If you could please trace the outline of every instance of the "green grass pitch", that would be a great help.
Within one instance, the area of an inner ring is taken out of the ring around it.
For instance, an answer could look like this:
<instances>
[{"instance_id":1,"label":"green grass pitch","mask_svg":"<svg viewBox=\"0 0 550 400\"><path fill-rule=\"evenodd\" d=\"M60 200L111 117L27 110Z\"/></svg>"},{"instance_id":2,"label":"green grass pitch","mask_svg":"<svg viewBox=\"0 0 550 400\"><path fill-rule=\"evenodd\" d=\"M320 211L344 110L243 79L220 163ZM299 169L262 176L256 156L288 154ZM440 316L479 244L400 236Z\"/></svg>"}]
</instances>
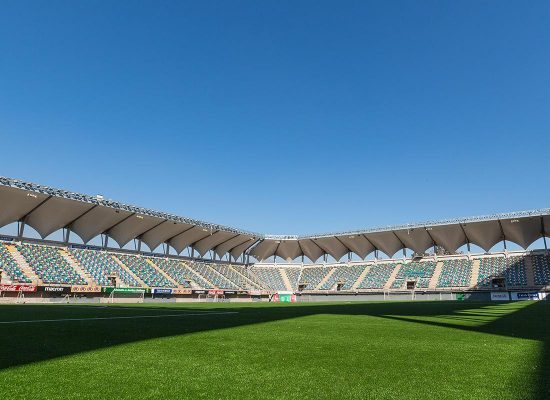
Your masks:
<instances>
[{"instance_id":1,"label":"green grass pitch","mask_svg":"<svg viewBox=\"0 0 550 400\"><path fill-rule=\"evenodd\" d=\"M550 302L481 303L467 302L381 302L377 303L319 303L299 304L245 303L102 305L0 305L0 398L8 399L338 399L550 399Z\"/></svg>"}]
</instances>

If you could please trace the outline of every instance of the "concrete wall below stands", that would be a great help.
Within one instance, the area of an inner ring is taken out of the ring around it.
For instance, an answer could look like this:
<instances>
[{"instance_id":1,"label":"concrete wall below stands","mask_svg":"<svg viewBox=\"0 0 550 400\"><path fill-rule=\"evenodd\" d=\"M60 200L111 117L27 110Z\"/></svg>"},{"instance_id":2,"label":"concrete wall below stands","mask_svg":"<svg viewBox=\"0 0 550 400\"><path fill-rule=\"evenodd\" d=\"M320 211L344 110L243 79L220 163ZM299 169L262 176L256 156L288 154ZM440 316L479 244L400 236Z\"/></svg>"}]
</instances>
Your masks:
<instances>
[{"instance_id":1,"label":"concrete wall below stands","mask_svg":"<svg viewBox=\"0 0 550 400\"><path fill-rule=\"evenodd\" d=\"M22 303L35 304L39 303L60 304L77 304L122 303L142 303L140 302L160 304L163 303L199 302L203 303L208 301L203 297L199 298L195 296L179 296L160 298L142 297L125 297L112 299L107 296L55 297L43 297L28 295L23 299L19 299L14 296L4 296L0 297L0 304L5 303ZM381 293L353 294L304 294L296 296L297 302L330 302L401 301L442 301L457 300L457 293L441 292L418 292L414 294L405 292L399 293L394 292L387 294ZM463 292L464 300L469 301L474 301L487 302L491 301L491 292ZM231 297L222 302L236 303L249 302L269 302L269 297L262 297L262 299L253 300L247 296ZM550 295L545 299L550 301Z\"/></svg>"},{"instance_id":2,"label":"concrete wall below stands","mask_svg":"<svg viewBox=\"0 0 550 400\"><path fill-rule=\"evenodd\" d=\"M456 294L452 293L415 293L414 296L410 293L392 293L384 295L383 293L373 293L371 294L363 294L321 295L323 294L305 295L297 296L297 301L300 302L330 302L337 301L335 302L364 301L409 301L413 300L418 301L424 300L428 301L451 300L456 300ZM486 300L490 300L490 295L488 295Z\"/></svg>"}]
</instances>

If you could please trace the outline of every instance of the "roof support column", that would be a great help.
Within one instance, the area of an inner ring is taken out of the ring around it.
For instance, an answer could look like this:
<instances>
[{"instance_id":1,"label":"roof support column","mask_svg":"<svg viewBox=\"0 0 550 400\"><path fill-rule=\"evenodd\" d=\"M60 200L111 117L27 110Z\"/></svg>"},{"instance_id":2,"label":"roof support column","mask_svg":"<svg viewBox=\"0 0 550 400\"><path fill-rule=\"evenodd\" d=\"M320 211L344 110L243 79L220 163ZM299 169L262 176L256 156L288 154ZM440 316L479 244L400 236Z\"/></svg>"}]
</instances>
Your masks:
<instances>
[{"instance_id":1,"label":"roof support column","mask_svg":"<svg viewBox=\"0 0 550 400\"><path fill-rule=\"evenodd\" d=\"M546 238L545 234L544 221L543 217L542 216L540 217L541 223L541 234L543 239L544 245L546 251L548 250Z\"/></svg>"},{"instance_id":2,"label":"roof support column","mask_svg":"<svg viewBox=\"0 0 550 400\"><path fill-rule=\"evenodd\" d=\"M68 243L69 242L70 234L71 231L70 228L66 227L67 228L63 228L63 237L64 243Z\"/></svg>"},{"instance_id":3,"label":"roof support column","mask_svg":"<svg viewBox=\"0 0 550 400\"><path fill-rule=\"evenodd\" d=\"M18 220L18 238L20 241L23 236L24 234L25 223L24 220L20 220L19 222Z\"/></svg>"},{"instance_id":4,"label":"roof support column","mask_svg":"<svg viewBox=\"0 0 550 400\"><path fill-rule=\"evenodd\" d=\"M508 251L507 250L506 238L504 232L502 225L502 223L500 219L498 221L502 236L504 249L504 252Z\"/></svg>"}]
</instances>

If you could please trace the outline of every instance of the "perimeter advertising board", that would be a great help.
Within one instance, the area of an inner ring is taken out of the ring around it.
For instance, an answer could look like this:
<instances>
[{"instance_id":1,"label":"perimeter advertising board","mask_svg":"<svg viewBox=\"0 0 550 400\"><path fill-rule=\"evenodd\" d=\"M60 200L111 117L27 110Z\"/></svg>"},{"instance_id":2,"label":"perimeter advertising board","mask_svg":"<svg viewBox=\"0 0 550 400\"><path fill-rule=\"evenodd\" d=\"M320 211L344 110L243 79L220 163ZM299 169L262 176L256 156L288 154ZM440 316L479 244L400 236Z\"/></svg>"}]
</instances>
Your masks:
<instances>
[{"instance_id":1,"label":"perimeter advertising board","mask_svg":"<svg viewBox=\"0 0 550 400\"><path fill-rule=\"evenodd\" d=\"M102 287L102 292L105 293L109 294L114 292L114 293L135 294L142 294L146 292L146 290L142 288L122 288L106 287Z\"/></svg>"},{"instance_id":2,"label":"perimeter advertising board","mask_svg":"<svg viewBox=\"0 0 550 400\"><path fill-rule=\"evenodd\" d=\"M540 300L546 298L545 293L531 292L512 292L511 295L511 299L514 300ZM545 296L540 296L543 295Z\"/></svg>"},{"instance_id":3,"label":"perimeter advertising board","mask_svg":"<svg viewBox=\"0 0 550 400\"><path fill-rule=\"evenodd\" d=\"M507 292L491 292L491 300L494 301L509 301L510 299L509 293Z\"/></svg>"},{"instance_id":4,"label":"perimeter advertising board","mask_svg":"<svg viewBox=\"0 0 550 400\"><path fill-rule=\"evenodd\" d=\"M192 290L191 289L187 289L175 288L176 289L172 289L172 294L177 295L188 295L192 294Z\"/></svg>"},{"instance_id":5,"label":"perimeter advertising board","mask_svg":"<svg viewBox=\"0 0 550 400\"><path fill-rule=\"evenodd\" d=\"M0 292L4 291L5 292L23 292L27 293L31 292L35 292L37 291L37 287L36 285L16 284L0 284Z\"/></svg>"},{"instance_id":6,"label":"perimeter advertising board","mask_svg":"<svg viewBox=\"0 0 550 400\"><path fill-rule=\"evenodd\" d=\"M277 302L296 302L296 297L294 293L289 291L279 291L272 297L272 301Z\"/></svg>"},{"instance_id":7,"label":"perimeter advertising board","mask_svg":"<svg viewBox=\"0 0 550 400\"><path fill-rule=\"evenodd\" d=\"M52 295L59 294L68 294L72 291L70 286L39 286L38 289L39 292L43 292L49 294L54 294Z\"/></svg>"},{"instance_id":8,"label":"perimeter advertising board","mask_svg":"<svg viewBox=\"0 0 550 400\"><path fill-rule=\"evenodd\" d=\"M170 288L153 288L152 291L153 294L167 295L171 295L173 292L174 291Z\"/></svg>"},{"instance_id":9,"label":"perimeter advertising board","mask_svg":"<svg viewBox=\"0 0 550 400\"><path fill-rule=\"evenodd\" d=\"M102 286L81 285L73 285L71 288L71 292L74 293L100 293L102 288L100 287Z\"/></svg>"}]
</instances>

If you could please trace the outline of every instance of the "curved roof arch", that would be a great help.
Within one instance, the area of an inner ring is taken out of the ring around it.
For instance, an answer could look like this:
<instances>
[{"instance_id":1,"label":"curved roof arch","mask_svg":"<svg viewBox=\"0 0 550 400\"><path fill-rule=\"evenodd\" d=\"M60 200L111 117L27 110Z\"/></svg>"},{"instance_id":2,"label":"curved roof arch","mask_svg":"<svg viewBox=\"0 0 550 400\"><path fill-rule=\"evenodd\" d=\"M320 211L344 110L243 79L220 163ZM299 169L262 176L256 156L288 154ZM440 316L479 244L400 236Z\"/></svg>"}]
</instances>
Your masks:
<instances>
[{"instance_id":1,"label":"curved roof arch","mask_svg":"<svg viewBox=\"0 0 550 400\"><path fill-rule=\"evenodd\" d=\"M132 240L139 240L154 250L163 243L175 249L178 254L187 248L195 249L201 257L210 252L220 258L227 254L236 259L247 254L260 261L276 256L290 262L304 256L314 263L322 257L330 256L338 261L350 252L363 260L376 250L392 258L399 250L410 249L421 254L435 244L452 253L466 244L473 244L487 251L503 240L513 242L524 249L543 237L550 237L550 208L469 218L462 218L325 234L297 236L293 235L266 235L202 221L104 199L100 196L90 196L8 178L0 177L0 227L16 222L32 227L43 238L61 229L66 229L75 233L85 244L102 234L111 238L122 248Z\"/></svg>"}]
</instances>

